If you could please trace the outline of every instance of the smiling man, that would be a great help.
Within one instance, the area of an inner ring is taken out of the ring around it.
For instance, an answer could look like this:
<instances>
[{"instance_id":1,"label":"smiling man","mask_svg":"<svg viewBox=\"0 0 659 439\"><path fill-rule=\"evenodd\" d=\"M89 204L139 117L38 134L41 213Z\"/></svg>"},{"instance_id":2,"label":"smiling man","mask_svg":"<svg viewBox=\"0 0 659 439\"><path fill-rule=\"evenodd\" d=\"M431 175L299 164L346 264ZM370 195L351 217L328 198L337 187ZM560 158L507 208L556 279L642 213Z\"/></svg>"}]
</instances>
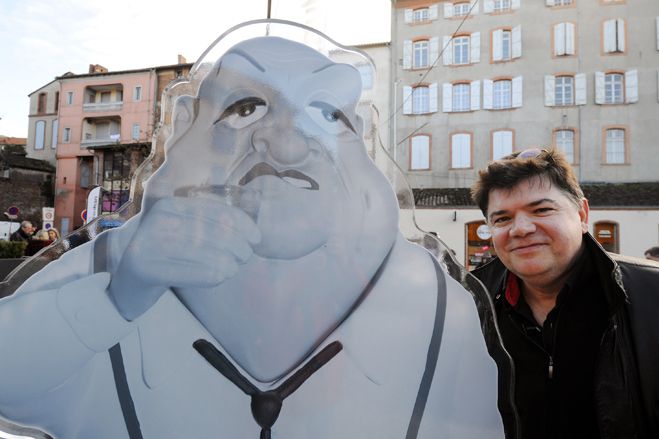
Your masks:
<instances>
[{"instance_id":1,"label":"smiling man","mask_svg":"<svg viewBox=\"0 0 659 439\"><path fill-rule=\"evenodd\" d=\"M172 132L165 145L166 159L146 184L141 212L126 224L68 252L27 281L14 295L0 302L0 414L15 422L40 428L61 439L278 438L502 438L503 428L496 406L496 366L488 355L473 297L425 250L406 241L398 230L398 202L387 180L369 159L362 139L363 122L356 112L362 86L357 68L333 60L304 44L272 36L245 40L229 48L203 75L196 95L178 96L172 114Z\"/></svg>"},{"instance_id":2,"label":"smiling man","mask_svg":"<svg viewBox=\"0 0 659 439\"><path fill-rule=\"evenodd\" d=\"M606 253L588 232L589 207L570 165L560 152L533 149L514 154L489 164L472 189L472 196L486 218L498 258L472 272L486 285L493 297L504 345L514 360L513 382L500 378L500 407L509 438L642 438L657 437L659 382L659 326L656 321L659 304L659 267L640 260ZM513 404L509 404L507 396L512 394Z\"/></svg>"}]
</instances>

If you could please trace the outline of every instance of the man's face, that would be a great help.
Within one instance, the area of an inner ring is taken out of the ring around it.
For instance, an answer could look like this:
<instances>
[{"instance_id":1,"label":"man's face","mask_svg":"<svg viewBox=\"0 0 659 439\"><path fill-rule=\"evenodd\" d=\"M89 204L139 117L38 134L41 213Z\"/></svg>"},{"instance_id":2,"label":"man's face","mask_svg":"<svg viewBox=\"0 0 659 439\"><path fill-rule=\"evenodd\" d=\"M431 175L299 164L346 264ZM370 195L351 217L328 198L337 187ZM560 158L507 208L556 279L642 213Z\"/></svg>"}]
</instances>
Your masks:
<instances>
[{"instance_id":1,"label":"man's face","mask_svg":"<svg viewBox=\"0 0 659 439\"><path fill-rule=\"evenodd\" d=\"M493 242L498 256L507 268L523 280L541 284L551 284L563 280L579 253L582 246L582 235L587 232L588 205L586 201L579 207L561 190L551 185L547 179L535 178L522 182L510 190L495 189L489 192L488 223L491 229Z\"/></svg>"},{"instance_id":2,"label":"man's face","mask_svg":"<svg viewBox=\"0 0 659 439\"><path fill-rule=\"evenodd\" d=\"M362 88L359 73L351 66L335 63L305 46L276 38L245 41L228 51L201 84L197 103L188 128L174 122L174 131L184 131L168 150L167 160L150 181L145 198L145 210L150 200L178 193L187 188L206 188L226 185L239 186L257 191L260 199L257 223L263 238L254 250L259 256L278 259L295 259L310 253L341 236L341 244L364 235L365 210L372 209L390 196L387 181L368 158L362 140L362 121L354 112ZM393 203L386 202L391 211L377 213L396 217L397 206Z\"/></svg>"},{"instance_id":3,"label":"man's face","mask_svg":"<svg viewBox=\"0 0 659 439\"><path fill-rule=\"evenodd\" d=\"M26 224L21 226L22 230L27 234L30 235L32 234L34 230L32 224Z\"/></svg>"}]
</instances>

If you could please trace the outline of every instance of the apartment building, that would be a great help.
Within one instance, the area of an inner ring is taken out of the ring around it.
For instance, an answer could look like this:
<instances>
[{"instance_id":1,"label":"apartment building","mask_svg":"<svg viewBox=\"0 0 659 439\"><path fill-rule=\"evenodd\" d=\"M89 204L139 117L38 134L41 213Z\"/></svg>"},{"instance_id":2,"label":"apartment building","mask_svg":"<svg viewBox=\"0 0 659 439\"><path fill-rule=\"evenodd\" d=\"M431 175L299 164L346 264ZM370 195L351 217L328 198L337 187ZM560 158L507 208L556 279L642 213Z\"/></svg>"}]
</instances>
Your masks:
<instances>
[{"instance_id":1,"label":"apartment building","mask_svg":"<svg viewBox=\"0 0 659 439\"><path fill-rule=\"evenodd\" d=\"M161 94L164 88L172 79L186 75L192 65L179 58L180 63L168 66L112 72L99 65L91 65L87 74L68 74L55 78L58 89L52 92L60 99L54 99L55 111L51 126L53 131L51 143L56 148L57 168L55 190L55 225L65 234L84 224L83 213L86 208L88 192L95 186L102 186L102 212L107 213L116 211L129 200L131 178L135 170L150 152L151 138L160 116L159 108ZM29 137L28 143L40 144L36 121L33 140Z\"/></svg>"},{"instance_id":2,"label":"apartment building","mask_svg":"<svg viewBox=\"0 0 659 439\"><path fill-rule=\"evenodd\" d=\"M652 0L459 0L438 1L397 0L392 7L392 47L394 94L397 105L396 129L392 134L397 160L415 191L419 221L425 229L437 231L467 265L475 265L492 254L486 228L469 200L468 191L480 167L511 152L535 146L560 148L567 154L593 208L591 223L595 237L610 250L642 257L644 249L659 242L659 157L654 125L659 115L659 2Z\"/></svg>"}]
</instances>

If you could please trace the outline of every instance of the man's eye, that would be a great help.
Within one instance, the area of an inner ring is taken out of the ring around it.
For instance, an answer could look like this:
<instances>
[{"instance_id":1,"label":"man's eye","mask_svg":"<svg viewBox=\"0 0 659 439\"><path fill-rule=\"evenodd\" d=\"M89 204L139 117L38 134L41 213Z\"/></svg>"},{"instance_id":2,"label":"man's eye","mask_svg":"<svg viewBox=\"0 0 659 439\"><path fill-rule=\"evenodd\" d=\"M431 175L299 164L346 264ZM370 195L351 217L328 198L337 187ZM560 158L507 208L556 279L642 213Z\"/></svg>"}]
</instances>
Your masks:
<instances>
[{"instance_id":1,"label":"man's eye","mask_svg":"<svg viewBox=\"0 0 659 439\"><path fill-rule=\"evenodd\" d=\"M234 129L244 128L262 117L267 111L267 104L263 99L256 97L248 97L237 101L228 106L214 123L215 124L223 121L230 125Z\"/></svg>"},{"instance_id":2,"label":"man's eye","mask_svg":"<svg viewBox=\"0 0 659 439\"><path fill-rule=\"evenodd\" d=\"M543 214L544 213L548 213L554 210L553 208L547 207L541 207L543 208L539 208L535 209L535 213Z\"/></svg>"},{"instance_id":3,"label":"man's eye","mask_svg":"<svg viewBox=\"0 0 659 439\"><path fill-rule=\"evenodd\" d=\"M497 217L492 220L492 224L496 226L500 226L506 223L510 218L508 217Z\"/></svg>"},{"instance_id":4,"label":"man's eye","mask_svg":"<svg viewBox=\"0 0 659 439\"><path fill-rule=\"evenodd\" d=\"M309 105L307 112L312 119L326 131L332 134L339 134L347 128L354 133L357 133L347 116L339 109L325 102L319 101L312 101ZM341 122L341 124L337 124L337 122Z\"/></svg>"}]
</instances>

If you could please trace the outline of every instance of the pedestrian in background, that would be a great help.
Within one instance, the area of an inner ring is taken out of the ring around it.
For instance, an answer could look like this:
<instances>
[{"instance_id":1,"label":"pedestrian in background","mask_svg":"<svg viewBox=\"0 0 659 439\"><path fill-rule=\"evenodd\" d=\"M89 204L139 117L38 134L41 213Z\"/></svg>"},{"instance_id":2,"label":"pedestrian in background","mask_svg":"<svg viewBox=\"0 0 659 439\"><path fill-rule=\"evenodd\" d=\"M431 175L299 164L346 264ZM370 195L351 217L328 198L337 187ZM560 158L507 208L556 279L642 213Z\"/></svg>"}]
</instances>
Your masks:
<instances>
[{"instance_id":1,"label":"pedestrian in background","mask_svg":"<svg viewBox=\"0 0 659 439\"><path fill-rule=\"evenodd\" d=\"M644 255L646 259L647 259L659 262L659 246L654 246L645 251Z\"/></svg>"},{"instance_id":2,"label":"pedestrian in background","mask_svg":"<svg viewBox=\"0 0 659 439\"><path fill-rule=\"evenodd\" d=\"M32 223L29 221L22 221L19 229L14 232L10 235L10 241L19 241L28 242L32 237L34 230Z\"/></svg>"},{"instance_id":3,"label":"pedestrian in background","mask_svg":"<svg viewBox=\"0 0 659 439\"><path fill-rule=\"evenodd\" d=\"M655 438L659 437L659 304L659 267L644 260L607 253L588 231L589 207L570 165L563 154L556 151L533 149L514 154L493 162L480 172L472 191L472 197L483 213L490 228L497 258L473 271L489 290L493 298L503 344L515 363L512 373L499 373L499 405L509 438ZM496 340L495 330L491 328L486 340Z\"/></svg>"}]
</instances>

